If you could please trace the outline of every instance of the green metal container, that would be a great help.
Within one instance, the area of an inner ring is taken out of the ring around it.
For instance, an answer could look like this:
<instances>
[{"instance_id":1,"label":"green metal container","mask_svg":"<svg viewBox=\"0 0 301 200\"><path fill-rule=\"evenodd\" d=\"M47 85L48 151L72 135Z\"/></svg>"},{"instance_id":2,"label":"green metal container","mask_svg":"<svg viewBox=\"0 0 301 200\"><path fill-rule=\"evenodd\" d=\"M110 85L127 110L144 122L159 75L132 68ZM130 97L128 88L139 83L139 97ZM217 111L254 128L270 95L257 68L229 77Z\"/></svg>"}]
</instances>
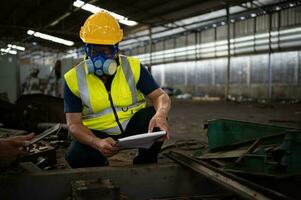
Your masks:
<instances>
[{"instance_id":1,"label":"green metal container","mask_svg":"<svg viewBox=\"0 0 301 200\"><path fill-rule=\"evenodd\" d=\"M211 152L222 151L220 152L236 149L243 148L247 151L241 155L243 159L240 161L234 160L224 165L224 168L228 171L247 174L260 175L278 177L282 177L300 174L301 172L301 130L264 124L231 120L227 119L216 119L218 120L209 121L208 126L208 147ZM255 145L253 149L250 146Z\"/></svg>"},{"instance_id":2,"label":"green metal container","mask_svg":"<svg viewBox=\"0 0 301 200\"><path fill-rule=\"evenodd\" d=\"M223 119L217 119L208 122L208 146L210 151L217 151L224 148L233 146L242 143L254 140L261 137L279 134L283 133L292 128L275 126L264 124L240 121L235 120Z\"/></svg>"}]
</instances>

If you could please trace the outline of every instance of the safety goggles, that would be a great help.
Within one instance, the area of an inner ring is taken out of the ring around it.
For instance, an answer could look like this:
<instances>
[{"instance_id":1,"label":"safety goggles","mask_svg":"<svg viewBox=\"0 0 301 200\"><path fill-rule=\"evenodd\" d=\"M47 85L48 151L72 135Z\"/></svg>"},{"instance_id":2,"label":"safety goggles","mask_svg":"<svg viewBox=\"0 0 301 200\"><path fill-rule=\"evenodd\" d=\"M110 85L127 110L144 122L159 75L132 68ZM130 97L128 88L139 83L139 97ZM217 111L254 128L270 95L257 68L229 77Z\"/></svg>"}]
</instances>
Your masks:
<instances>
[{"instance_id":1,"label":"safety goggles","mask_svg":"<svg viewBox=\"0 0 301 200\"><path fill-rule=\"evenodd\" d=\"M98 45L86 44L85 47L85 52L86 52L88 56L93 57L102 56L106 58L111 58L115 57L115 56L117 52L117 45Z\"/></svg>"}]
</instances>

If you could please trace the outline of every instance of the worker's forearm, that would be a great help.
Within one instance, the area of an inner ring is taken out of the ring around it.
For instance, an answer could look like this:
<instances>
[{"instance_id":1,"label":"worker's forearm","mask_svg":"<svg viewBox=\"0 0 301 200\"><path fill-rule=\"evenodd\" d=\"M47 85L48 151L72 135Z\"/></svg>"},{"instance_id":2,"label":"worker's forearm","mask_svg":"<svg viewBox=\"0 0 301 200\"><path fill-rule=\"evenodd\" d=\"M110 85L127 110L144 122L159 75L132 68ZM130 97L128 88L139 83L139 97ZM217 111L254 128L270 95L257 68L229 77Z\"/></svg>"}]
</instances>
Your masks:
<instances>
[{"instance_id":1,"label":"worker's forearm","mask_svg":"<svg viewBox=\"0 0 301 200\"><path fill-rule=\"evenodd\" d=\"M167 117L168 113L170 109L171 103L171 101L168 95L164 93L160 95L153 103L155 108L157 112L157 114Z\"/></svg>"},{"instance_id":2,"label":"worker's forearm","mask_svg":"<svg viewBox=\"0 0 301 200\"><path fill-rule=\"evenodd\" d=\"M97 149L97 147L95 145L95 141L97 138L89 129L82 124L72 124L68 125L68 126L72 136L81 143L84 144L85 144L94 148Z\"/></svg>"}]
</instances>

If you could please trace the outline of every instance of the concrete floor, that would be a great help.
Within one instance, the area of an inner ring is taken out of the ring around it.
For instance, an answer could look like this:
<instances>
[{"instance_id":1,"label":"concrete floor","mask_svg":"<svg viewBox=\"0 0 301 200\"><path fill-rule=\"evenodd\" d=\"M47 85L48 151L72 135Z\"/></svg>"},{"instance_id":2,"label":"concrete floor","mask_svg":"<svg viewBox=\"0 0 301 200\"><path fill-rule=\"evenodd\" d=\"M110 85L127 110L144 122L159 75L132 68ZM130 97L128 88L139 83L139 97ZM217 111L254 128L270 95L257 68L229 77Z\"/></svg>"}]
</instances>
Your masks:
<instances>
[{"instance_id":1,"label":"concrete floor","mask_svg":"<svg viewBox=\"0 0 301 200\"><path fill-rule=\"evenodd\" d=\"M169 123L171 130L171 140L167 143L182 139L197 139L203 141L207 141L206 132L203 127L207 120L210 120L220 118L225 118L246 121L270 124L280 126L299 128L301 128L301 104L286 104L276 103L270 104L248 103L241 103L220 101L210 102L188 100L172 99L172 108L169 117Z\"/></svg>"},{"instance_id":2,"label":"concrete floor","mask_svg":"<svg viewBox=\"0 0 301 200\"><path fill-rule=\"evenodd\" d=\"M207 137L206 132L203 128L206 121L214 119L223 118L254 122L269 124L273 125L297 128L301 128L301 104L287 104L275 103L271 104L249 103L242 103L219 101L210 102L190 100L174 99L172 101L172 108L169 115L169 124L171 131L171 139L166 141L163 146L164 147L171 146L180 142L185 142L185 140L196 140L201 142L200 144L196 144L196 148L204 143L207 143ZM132 158L138 153L134 150L129 150L127 151L122 151L114 157L110 158L112 166L127 165L131 165ZM159 164L160 163L172 162L163 156L160 156ZM182 149L176 149L189 154L193 151L186 151Z\"/></svg>"}]
</instances>

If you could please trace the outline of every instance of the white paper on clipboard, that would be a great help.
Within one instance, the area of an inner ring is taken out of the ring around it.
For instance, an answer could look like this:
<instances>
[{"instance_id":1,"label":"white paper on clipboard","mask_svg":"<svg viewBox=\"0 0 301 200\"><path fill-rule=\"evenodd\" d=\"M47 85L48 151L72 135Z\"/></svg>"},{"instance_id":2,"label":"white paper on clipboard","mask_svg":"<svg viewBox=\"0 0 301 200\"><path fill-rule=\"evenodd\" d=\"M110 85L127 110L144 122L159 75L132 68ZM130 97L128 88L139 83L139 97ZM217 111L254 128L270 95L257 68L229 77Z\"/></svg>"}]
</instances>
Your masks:
<instances>
[{"instance_id":1,"label":"white paper on clipboard","mask_svg":"<svg viewBox=\"0 0 301 200\"><path fill-rule=\"evenodd\" d=\"M145 133L131 136L123 138L117 140L117 142L116 146L122 149L144 148L146 149L150 148L155 141L161 137L166 135L166 131L159 131L157 132Z\"/></svg>"}]
</instances>

